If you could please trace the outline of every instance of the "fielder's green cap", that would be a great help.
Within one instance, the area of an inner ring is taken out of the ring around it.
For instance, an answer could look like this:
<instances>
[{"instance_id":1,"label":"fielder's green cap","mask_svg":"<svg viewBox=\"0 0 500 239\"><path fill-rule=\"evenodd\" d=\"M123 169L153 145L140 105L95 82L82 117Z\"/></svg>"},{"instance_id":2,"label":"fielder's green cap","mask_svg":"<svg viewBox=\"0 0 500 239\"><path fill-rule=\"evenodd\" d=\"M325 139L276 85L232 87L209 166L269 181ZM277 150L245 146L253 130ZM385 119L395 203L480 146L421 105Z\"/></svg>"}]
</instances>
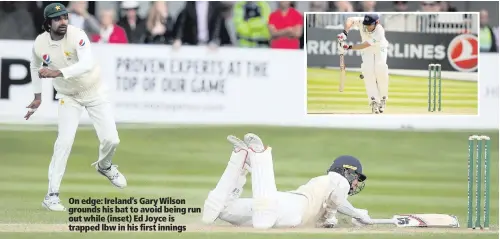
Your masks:
<instances>
[{"instance_id":1,"label":"fielder's green cap","mask_svg":"<svg viewBox=\"0 0 500 239\"><path fill-rule=\"evenodd\" d=\"M68 14L68 12L66 8L63 4L59 3L52 3L45 7L44 12L44 17L45 19L50 18L52 18L67 14Z\"/></svg>"}]
</instances>

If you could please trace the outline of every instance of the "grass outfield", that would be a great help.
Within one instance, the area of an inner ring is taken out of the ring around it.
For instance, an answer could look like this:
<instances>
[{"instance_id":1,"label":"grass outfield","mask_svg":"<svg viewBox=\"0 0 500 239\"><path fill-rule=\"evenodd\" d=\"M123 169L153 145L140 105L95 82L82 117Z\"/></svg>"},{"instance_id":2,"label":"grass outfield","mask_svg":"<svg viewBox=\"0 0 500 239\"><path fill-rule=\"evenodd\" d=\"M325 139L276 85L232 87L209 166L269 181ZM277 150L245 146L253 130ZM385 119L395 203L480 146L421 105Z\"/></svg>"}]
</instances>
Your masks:
<instances>
[{"instance_id":1,"label":"grass outfield","mask_svg":"<svg viewBox=\"0 0 500 239\"><path fill-rule=\"evenodd\" d=\"M476 115L478 112L478 101L477 82L451 80L445 79L442 80L442 111L433 113L428 111L428 78L424 77L415 77L395 75L391 75L389 85L389 98L385 113L390 114L447 114ZM372 113L368 103L364 81L359 78L360 72L347 72L344 92L338 92L339 82L339 71L335 69L330 69L308 68L307 73L307 101L308 113ZM436 111L438 107L436 103Z\"/></svg>"},{"instance_id":2,"label":"grass outfield","mask_svg":"<svg viewBox=\"0 0 500 239\"><path fill-rule=\"evenodd\" d=\"M135 129L120 128L121 144L114 160L129 181L129 187L123 190L116 189L89 165L96 160L98 147L94 130L82 129L78 131L61 189L61 198L69 208L68 198L127 198L131 197L140 198L176 197L186 199L186 207L200 207L209 190L214 187L228 160L232 146L224 139L229 134L240 136L249 131L259 134L266 144L273 146L276 180L279 190L290 190L325 172L335 157L341 154L353 154L361 159L368 178L365 189L359 194L350 199L354 206L368 209L373 218L386 218L398 213L448 213L458 215L463 229L465 225L467 198L467 136L471 133L490 135L492 139L491 162L491 225L496 234L476 232L477 234L465 229L450 230L446 232L427 229L407 231L395 230L389 227L378 230L368 230L352 231L344 229L298 231L290 230L291 234L282 235L283 230L271 230L272 234L253 233L246 228L237 235L241 238L303 238L303 233L314 233L306 238L328 238L335 236L358 238L420 238L424 237L445 238L498 238L498 132L433 132L377 131L264 127L210 127ZM47 170L57 132L45 129L41 131L0 131L0 148L2 163L0 167L0 232L35 231L39 232L64 231L68 219L68 213L46 212L40 205L47 188ZM241 229L220 226L213 230L200 225L200 214L176 215L176 224L188 225L187 232L180 235L186 238L232 238ZM73 234L56 234L57 238L81 237L106 238L158 238L166 235L143 232L139 233ZM0 234L0 238L54 238L54 233L33 234L23 233L14 234ZM244 196L250 196L251 184L246 184Z\"/></svg>"}]
</instances>

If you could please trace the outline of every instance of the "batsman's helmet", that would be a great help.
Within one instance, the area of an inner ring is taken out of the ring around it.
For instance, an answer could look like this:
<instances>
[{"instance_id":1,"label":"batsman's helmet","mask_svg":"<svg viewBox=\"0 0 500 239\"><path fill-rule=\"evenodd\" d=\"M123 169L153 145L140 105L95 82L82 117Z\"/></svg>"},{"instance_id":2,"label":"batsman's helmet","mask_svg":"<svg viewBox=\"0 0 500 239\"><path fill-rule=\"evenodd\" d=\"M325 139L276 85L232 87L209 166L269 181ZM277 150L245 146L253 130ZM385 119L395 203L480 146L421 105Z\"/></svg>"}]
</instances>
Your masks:
<instances>
[{"instance_id":1,"label":"batsman's helmet","mask_svg":"<svg viewBox=\"0 0 500 239\"><path fill-rule=\"evenodd\" d=\"M365 184L364 182L367 177L363 174L361 162L356 158L352 156L347 155L343 155L336 158L333 163L327 171L327 173L331 172L335 172L345 177L348 181L351 187L349 194L350 196L354 195L358 193L363 189ZM358 180L358 184L356 188L353 188L352 182L356 179Z\"/></svg>"},{"instance_id":2,"label":"batsman's helmet","mask_svg":"<svg viewBox=\"0 0 500 239\"><path fill-rule=\"evenodd\" d=\"M49 31L50 27L50 20L57 17L68 14L68 11L64 5L60 3L52 3L48 5L47 5L44 10L44 22L42 26L42 30Z\"/></svg>"},{"instance_id":3,"label":"batsman's helmet","mask_svg":"<svg viewBox=\"0 0 500 239\"><path fill-rule=\"evenodd\" d=\"M379 19L379 18L378 14L367 14L364 16L363 23L361 24L366 25L371 25L376 23Z\"/></svg>"}]
</instances>

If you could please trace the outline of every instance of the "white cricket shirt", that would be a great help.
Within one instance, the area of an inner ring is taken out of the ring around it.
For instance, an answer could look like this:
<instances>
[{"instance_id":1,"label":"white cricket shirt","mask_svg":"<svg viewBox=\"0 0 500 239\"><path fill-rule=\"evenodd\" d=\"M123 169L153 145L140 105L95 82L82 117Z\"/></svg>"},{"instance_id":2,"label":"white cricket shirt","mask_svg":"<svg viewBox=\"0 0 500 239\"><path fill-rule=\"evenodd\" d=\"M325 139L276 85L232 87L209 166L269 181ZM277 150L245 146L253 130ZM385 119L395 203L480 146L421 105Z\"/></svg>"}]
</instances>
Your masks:
<instances>
[{"instance_id":1,"label":"white cricket shirt","mask_svg":"<svg viewBox=\"0 0 500 239\"><path fill-rule=\"evenodd\" d=\"M350 186L346 178L335 172L331 172L326 175L313 178L307 183L301 186L296 190L290 192L304 195L308 200L308 205L304 211L302 221L302 225L311 225L316 224L319 219L323 216L328 208L336 208L337 205L342 205L347 199L350 188Z\"/></svg>"},{"instance_id":2,"label":"white cricket shirt","mask_svg":"<svg viewBox=\"0 0 500 239\"><path fill-rule=\"evenodd\" d=\"M89 39L83 30L68 24L66 35L60 40L56 41L52 40L49 32L44 32L37 37L34 44L30 66L31 75L34 93L41 93L42 89L41 80L38 75L38 72L44 62L48 68L54 70L60 70L63 76L52 79L55 90L60 94L80 98L92 95L97 92L101 88L100 69L94 62Z\"/></svg>"}]
</instances>

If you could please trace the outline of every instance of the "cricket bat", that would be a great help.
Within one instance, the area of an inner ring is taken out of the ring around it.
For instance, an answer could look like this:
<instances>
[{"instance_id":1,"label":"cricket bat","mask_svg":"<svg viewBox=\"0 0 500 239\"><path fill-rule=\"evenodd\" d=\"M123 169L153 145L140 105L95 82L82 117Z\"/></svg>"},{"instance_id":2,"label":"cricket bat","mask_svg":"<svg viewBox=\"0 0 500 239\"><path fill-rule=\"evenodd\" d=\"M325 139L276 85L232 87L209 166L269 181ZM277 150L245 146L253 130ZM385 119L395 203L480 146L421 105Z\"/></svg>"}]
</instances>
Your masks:
<instances>
[{"instance_id":1,"label":"cricket bat","mask_svg":"<svg viewBox=\"0 0 500 239\"><path fill-rule=\"evenodd\" d=\"M344 58L344 54L340 54L340 77L339 92L343 92L344 88L345 81L346 77L346 72Z\"/></svg>"},{"instance_id":2,"label":"cricket bat","mask_svg":"<svg viewBox=\"0 0 500 239\"><path fill-rule=\"evenodd\" d=\"M392 224L398 227L420 227L443 228L459 228L459 222L457 217L453 215L445 214L402 214L400 215L395 215L391 218L387 219L371 219L376 224Z\"/></svg>"}]
</instances>

